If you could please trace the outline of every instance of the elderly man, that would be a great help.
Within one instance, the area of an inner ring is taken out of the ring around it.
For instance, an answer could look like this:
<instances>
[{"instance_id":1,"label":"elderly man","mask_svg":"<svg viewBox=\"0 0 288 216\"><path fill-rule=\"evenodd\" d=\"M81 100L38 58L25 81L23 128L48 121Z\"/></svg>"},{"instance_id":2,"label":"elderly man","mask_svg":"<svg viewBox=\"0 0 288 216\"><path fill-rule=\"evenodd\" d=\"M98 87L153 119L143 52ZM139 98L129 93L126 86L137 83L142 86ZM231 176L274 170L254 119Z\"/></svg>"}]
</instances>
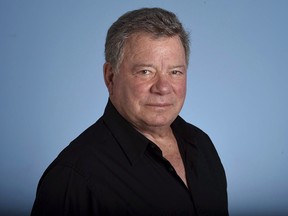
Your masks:
<instances>
[{"instance_id":1,"label":"elderly man","mask_svg":"<svg viewBox=\"0 0 288 216\"><path fill-rule=\"evenodd\" d=\"M101 215L106 216L137 215L228 215L226 183L225 173L217 153L209 137L198 128L186 122L178 115L184 103L186 92L187 69L189 58L189 37L174 13L158 8L145 8L129 12L120 17L109 29L106 40L105 49L104 79L109 92L109 100L103 116L70 144L47 169L40 180L35 201L31 215Z\"/></svg>"}]
</instances>

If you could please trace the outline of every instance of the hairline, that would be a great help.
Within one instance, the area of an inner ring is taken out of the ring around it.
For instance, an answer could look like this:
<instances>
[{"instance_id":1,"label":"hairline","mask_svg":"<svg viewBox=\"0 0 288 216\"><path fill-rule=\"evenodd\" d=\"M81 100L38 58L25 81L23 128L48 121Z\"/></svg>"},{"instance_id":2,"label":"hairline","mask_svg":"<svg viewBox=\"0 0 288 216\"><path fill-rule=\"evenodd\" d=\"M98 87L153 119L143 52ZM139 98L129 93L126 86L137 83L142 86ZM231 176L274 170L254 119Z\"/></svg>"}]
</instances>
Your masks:
<instances>
[{"instance_id":1,"label":"hairline","mask_svg":"<svg viewBox=\"0 0 288 216\"><path fill-rule=\"evenodd\" d=\"M152 39L156 40L162 38L169 38L178 37L181 43L184 50L186 67L188 67L189 63L189 53L187 53L186 49L182 40L180 36L180 34L176 33L172 35L164 35L166 34L160 35L156 34L152 32L148 32L144 30L139 30L137 31L131 32L128 34L127 35L123 41L123 43L120 49L119 57L115 65L115 70L112 71L116 73L120 72L119 71L119 68L122 63L124 59L126 49L126 45L130 38L136 35L137 35L141 34L146 35Z\"/></svg>"}]
</instances>

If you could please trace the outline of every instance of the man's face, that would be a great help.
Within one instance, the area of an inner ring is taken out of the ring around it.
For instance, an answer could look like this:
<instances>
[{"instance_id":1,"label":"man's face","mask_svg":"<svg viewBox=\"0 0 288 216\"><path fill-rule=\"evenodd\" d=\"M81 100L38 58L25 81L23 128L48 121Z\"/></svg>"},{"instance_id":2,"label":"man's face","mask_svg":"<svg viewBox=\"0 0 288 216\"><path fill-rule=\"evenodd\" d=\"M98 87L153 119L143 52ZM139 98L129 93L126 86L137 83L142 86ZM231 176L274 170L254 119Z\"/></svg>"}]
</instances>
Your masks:
<instances>
[{"instance_id":1,"label":"man's face","mask_svg":"<svg viewBox=\"0 0 288 216\"><path fill-rule=\"evenodd\" d=\"M131 36L125 45L123 60L119 66L119 72L113 75L112 81L108 86L111 101L121 115L131 123L139 130L145 130L152 127L169 127L179 113L183 105L186 93L187 65L186 65L184 48L178 36L154 38L147 34L139 33Z\"/></svg>"}]
</instances>

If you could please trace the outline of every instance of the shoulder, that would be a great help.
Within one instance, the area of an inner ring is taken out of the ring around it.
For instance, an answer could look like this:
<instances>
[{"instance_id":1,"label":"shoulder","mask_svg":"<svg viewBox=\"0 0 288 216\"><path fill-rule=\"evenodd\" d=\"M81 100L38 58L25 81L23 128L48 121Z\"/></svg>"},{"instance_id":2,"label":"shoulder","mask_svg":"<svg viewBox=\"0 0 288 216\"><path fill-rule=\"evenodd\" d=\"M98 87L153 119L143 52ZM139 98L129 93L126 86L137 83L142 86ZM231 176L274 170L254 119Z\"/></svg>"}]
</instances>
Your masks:
<instances>
[{"instance_id":1,"label":"shoulder","mask_svg":"<svg viewBox=\"0 0 288 216\"><path fill-rule=\"evenodd\" d=\"M52 174L56 170L60 170L68 175L71 175L71 172L81 176L85 179L89 179L89 170L90 164L95 164L98 159L106 148L108 152L109 146L105 145L113 142L110 141L113 139L109 131L105 125L101 117L98 121L89 127L76 138L66 147L64 148L56 158L49 166L44 173L42 178L50 173ZM66 173L62 171L66 169Z\"/></svg>"}]
</instances>

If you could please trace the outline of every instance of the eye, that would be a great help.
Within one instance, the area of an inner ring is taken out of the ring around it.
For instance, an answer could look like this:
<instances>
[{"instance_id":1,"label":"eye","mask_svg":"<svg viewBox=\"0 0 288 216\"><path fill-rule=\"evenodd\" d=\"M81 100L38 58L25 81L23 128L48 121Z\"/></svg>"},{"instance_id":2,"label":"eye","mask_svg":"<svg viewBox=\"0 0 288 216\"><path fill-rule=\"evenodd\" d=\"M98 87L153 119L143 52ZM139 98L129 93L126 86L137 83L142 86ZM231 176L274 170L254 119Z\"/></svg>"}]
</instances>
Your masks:
<instances>
[{"instance_id":1,"label":"eye","mask_svg":"<svg viewBox=\"0 0 288 216\"><path fill-rule=\"evenodd\" d=\"M171 73L173 75L182 75L184 73L182 71L176 70L172 70Z\"/></svg>"},{"instance_id":2,"label":"eye","mask_svg":"<svg viewBox=\"0 0 288 216\"><path fill-rule=\"evenodd\" d=\"M146 69L141 69L143 70L139 70L136 74L137 76L146 77L152 77L154 73L153 72L152 70Z\"/></svg>"},{"instance_id":3,"label":"eye","mask_svg":"<svg viewBox=\"0 0 288 216\"><path fill-rule=\"evenodd\" d=\"M141 69L140 74L147 75L148 75L152 72L151 71L147 70L142 70Z\"/></svg>"},{"instance_id":4,"label":"eye","mask_svg":"<svg viewBox=\"0 0 288 216\"><path fill-rule=\"evenodd\" d=\"M152 65L148 64L136 64L132 69L132 73L137 77L141 77L147 79L145 78L150 78L154 76L157 70Z\"/></svg>"}]
</instances>

